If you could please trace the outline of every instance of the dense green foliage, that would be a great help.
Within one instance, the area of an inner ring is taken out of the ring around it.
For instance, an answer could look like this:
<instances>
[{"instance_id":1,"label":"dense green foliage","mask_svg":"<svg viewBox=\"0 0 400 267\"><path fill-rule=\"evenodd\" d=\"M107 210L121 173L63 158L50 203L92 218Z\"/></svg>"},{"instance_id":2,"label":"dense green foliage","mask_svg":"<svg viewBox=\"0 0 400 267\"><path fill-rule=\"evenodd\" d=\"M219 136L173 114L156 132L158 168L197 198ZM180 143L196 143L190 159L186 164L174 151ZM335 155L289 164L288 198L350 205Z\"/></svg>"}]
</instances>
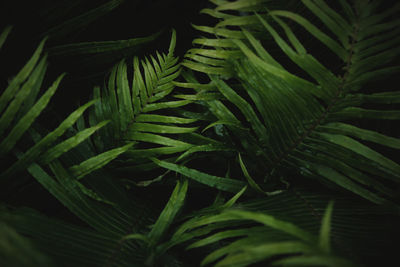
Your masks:
<instances>
[{"instance_id":1,"label":"dense green foliage","mask_svg":"<svg viewBox=\"0 0 400 267\"><path fill-rule=\"evenodd\" d=\"M41 15L49 20L32 38L39 44L33 54L17 74L2 81L0 92L0 266L374 266L385 266L396 257L396 242L399 238L400 172L400 131L395 126L400 119L399 60L400 53L399 18L400 4L376 0L318 0L286 1L258 0L210 0L200 12L206 15L205 25L193 25L196 36L181 60L175 53L182 33L177 30L153 29L125 40L69 40L79 30L94 24L109 14L119 15L130 6L140 7L140 1L107 0L85 7L78 0L47 4ZM7 26L0 35L0 53L7 53L7 43L19 41L11 35L22 27ZM150 51L156 41L167 35L169 39L159 51ZM162 7L180 5L178 0L152 3ZM70 74L53 74L49 61ZM11 62L1 61L0 65L13 70ZM65 92L75 86L79 89L67 97Z\"/></svg>"}]
</instances>

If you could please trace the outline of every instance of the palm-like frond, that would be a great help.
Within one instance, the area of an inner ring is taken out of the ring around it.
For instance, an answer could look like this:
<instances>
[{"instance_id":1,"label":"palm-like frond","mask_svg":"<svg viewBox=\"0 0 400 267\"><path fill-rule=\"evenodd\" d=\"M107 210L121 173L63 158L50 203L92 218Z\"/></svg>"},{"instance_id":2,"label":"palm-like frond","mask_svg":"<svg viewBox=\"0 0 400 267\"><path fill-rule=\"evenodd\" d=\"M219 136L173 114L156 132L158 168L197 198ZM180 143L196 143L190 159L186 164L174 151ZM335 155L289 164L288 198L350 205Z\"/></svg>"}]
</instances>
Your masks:
<instances>
[{"instance_id":1,"label":"palm-like frond","mask_svg":"<svg viewBox=\"0 0 400 267\"><path fill-rule=\"evenodd\" d=\"M379 1L354 0L351 4L341 0L332 8L321 0L284 1L254 0L210 0L217 8L201 11L219 20L215 27L194 26L209 37L197 38L183 61L184 67L210 75L208 84L199 84L191 71L183 71L182 75L186 82L175 82L181 73L179 59L173 56L176 39L174 30L168 52L132 61L122 60L112 69L103 87L94 87L93 100L75 111L52 131L44 130L38 118L54 94L63 75L40 96L47 65L43 41L30 60L0 96L0 159L6 163L0 169L1 192L8 190L21 170L29 175L68 210L61 210L61 218L51 218L29 208L10 207L20 204L15 198L0 205L0 265L87 266L185 266L185 263L221 266L327 266L384 265L396 256L391 240L398 240L398 193L400 166L385 150L399 151L400 139L375 125L366 125L365 121L398 121L399 93L382 80L398 72L396 61L400 53L398 33L399 20L394 17L400 5L384 10ZM95 58L84 58L77 64L104 56L104 60L114 60L114 52L132 52L136 45L154 39L154 36L124 41L83 43L55 47L48 52L60 55L89 54ZM105 0L101 6L50 30L54 38L71 33L80 25L91 22L122 4L123 0ZM0 49L10 31L8 27L0 36ZM121 183L121 177L132 179L134 187ZM199 135L197 126L204 122L208 123ZM142 188L162 179L166 180L154 187ZM315 180L328 184L328 188L317 184ZM161 191L172 195L161 198ZM28 193L22 202L31 200ZM158 178L144 181L150 175ZM227 162L223 166L214 163ZM17 194L23 195L29 188Z\"/></svg>"},{"instance_id":2,"label":"palm-like frond","mask_svg":"<svg viewBox=\"0 0 400 267\"><path fill-rule=\"evenodd\" d=\"M103 120L111 120L110 126L99 131L99 134L93 137L93 147L100 151L123 144L134 143L125 153L125 159L124 168L141 164L150 164L156 166L149 161L149 157L166 155L167 156L186 151L194 147L197 142L192 142L180 139L181 135L194 133L198 128L190 125L197 120L172 114L168 111L190 104L193 100L178 98L171 96L175 86L172 81L180 74L180 65L177 58L173 56L176 40L175 30L172 35L168 54L157 53L157 59L152 56L141 61L136 56L133 61L133 80L129 86L127 64L123 60L112 69L107 85L101 90L97 86L92 95L100 100L89 117L89 124L94 125Z\"/></svg>"},{"instance_id":3,"label":"palm-like frond","mask_svg":"<svg viewBox=\"0 0 400 267\"><path fill-rule=\"evenodd\" d=\"M162 258L154 258L154 250L164 239L165 234L181 209L185 199L188 185L187 181L177 184L166 206L157 219L156 210L149 208L149 205L142 200L128 197L119 184L108 177L96 175L93 180L86 178L88 184L92 189L80 185L78 181L56 160L50 166L55 177L52 177L36 164L32 164L28 170L33 177L74 214L86 223L90 228L84 227L54 219L49 218L29 209L13 210L8 210L3 207L0 211L0 220L14 227L21 234L28 236L35 246L55 261L69 266L72 264L76 266L129 266L133 264L142 265L147 264L151 266L161 262L167 266L177 266L179 262L176 258L166 255ZM154 226L149 230L145 226L154 222ZM5 256L13 256L13 253L5 253Z\"/></svg>"},{"instance_id":4,"label":"palm-like frond","mask_svg":"<svg viewBox=\"0 0 400 267\"><path fill-rule=\"evenodd\" d=\"M244 266L257 262L281 266L291 263L295 266L348 266L352 266L360 264L383 264L382 253L387 253L385 257L390 257L392 242L381 234L389 228L394 229L393 218L393 210L376 205L372 205L365 200L356 200L348 196L335 193L319 188L314 188L314 193L303 187L292 187L291 189L269 197L238 201L244 190L225 203L214 205L189 215L176 229L170 240L159 246L159 254L174 247L188 244L189 253L201 253L206 256L201 264L216 262L215 266ZM336 199L333 210L331 204L325 209L329 199ZM282 255L282 261L274 256ZM344 260L349 258L354 263Z\"/></svg>"},{"instance_id":5,"label":"palm-like frond","mask_svg":"<svg viewBox=\"0 0 400 267\"><path fill-rule=\"evenodd\" d=\"M45 40L43 40L30 59L20 71L12 80L0 97L0 112L2 112L0 119L0 134L1 138L0 147L0 155L7 163L2 166L1 175L2 179L10 179L16 172L24 170L34 161L43 162L50 162L56 159L62 154L76 146L87 138L97 130L106 124L103 122L76 135L50 149L49 146L55 143L77 120L87 108L94 104L94 100L88 103L79 108L68 116L55 130L49 133L43 138L36 140L34 145L30 147L16 159L12 161L12 152L16 153L24 148L18 146L26 136L29 131L34 132L31 128L38 117L46 107L56 90L64 75L60 75L47 91L40 96L39 95L43 80L47 69L46 56L42 56L42 51L44 46ZM8 29L2 35L2 39L5 39Z\"/></svg>"},{"instance_id":6,"label":"palm-like frond","mask_svg":"<svg viewBox=\"0 0 400 267\"><path fill-rule=\"evenodd\" d=\"M289 263L293 265L311 264L316 265L334 266L339 263L342 266L353 266L353 264L342 259L334 257L330 255L330 218L333 206L330 202L323 219L319 239L293 224L277 219L272 216L262 213L237 210L227 211L213 217L199 219L196 223L194 227L202 227L204 224L247 220L263 224L265 227L256 227L239 229L222 231L195 242L188 248L194 248L199 247L225 239L245 235L246 237L237 240L228 245L224 246L210 254L203 260L202 265L212 262L226 255L221 261L220 259L215 266L245 266L272 258L281 255L286 255L285 259L279 260L276 262L272 261L272 265L284 265ZM274 235L274 231L282 232L282 234ZM291 254L295 254L295 256L286 256Z\"/></svg>"},{"instance_id":7,"label":"palm-like frond","mask_svg":"<svg viewBox=\"0 0 400 267\"><path fill-rule=\"evenodd\" d=\"M333 208L333 201L329 204L324 214L316 217L301 218L294 214L307 214L307 211L295 204L299 198L289 200L292 193L284 193L267 199L234 204L237 198L232 198L233 202L229 206L223 205L219 208L207 212L201 215L197 214L179 226L170 241L159 247L166 249L177 244L191 242L187 249L194 249L205 248L209 246L214 247L213 251L202 261L201 265L206 265L218 261L214 266L246 266L259 262L268 262L273 265L284 266L288 264L296 266L308 265L329 266L355 266L355 264L340 257L334 256L330 248L331 238L338 238L337 232L331 232L333 222L335 231L341 233L344 229L339 227L331 220ZM295 206L288 206L286 210L279 209L279 202L287 201ZM315 195L313 196L320 204L324 202ZM334 218L341 220L345 218L340 215ZM324 208L318 205L316 206L323 212ZM282 260L276 257L280 255L285 257ZM260 209L261 202L266 207ZM223 212L214 212L221 208Z\"/></svg>"},{"instance_id":8,"label":"palm-like frond","mask_svg":"<svg viewBox=\"0 0 400 267\"><path fill-rule=\"evenodd\" d=\"M224 97L238 109L244 118L243 125L247 125L252 136L241 142L246 154L253 161L260 160L265 167L265 181L274 177L284 177L288 170L292 170L304 176L329 181L376 203L395 198L396 194L391 188L399 185L400 165L381 153L375 144L390 148L399 149L400 139L360 126L360 120L399 120L399 112L396 108L391 110L383 105L399 103L399 91L370 90L373 82L398 73L399 67L391 63L400 55L399 38L393 38L393 30L399 26L399 21L393 18L394 10L400 9L398 4L388 10L377 13L375 3L366 3L362 6L357 0L354 7L344 1L339 2L343 12L339 12L331 8L323 1L309 1L303 0L303 4L318 18L325 31L300 15L289 11L279 10L256 16L265 29L285 56L301 69L300 74L287 71L286 65L273 58L252 33L243 27L241 31L243 37L230 40L230 45L235 44L245 56L230 65L241 84L238 89L233 89L225 82L216 77L211 77L213 83ZM332 52L330 56L342 62L343 71L336 73L337 65L332 71L309 52L292 29L283 19L288 19L297 23ZM227 121L236 126L240 120L236 111L232 111L220 101L218 110L211 108L218 120ZM247 134L227 124L235 135L242 139ZM215 41L215 49L220 48L219 44L229 43L229 39ZM228 4L240 4L240 0ZM248 146L245 141L249 144L255 143L259 145Z\"/></svg>"},{"instance_id":9,"label":"palm-like frond","mask_svg":"<svg viewBox=\"0 0 400 267\"><path fill-rule=\"evenodd\" d=\"M234 39L246 39L245 34L239 29L244 26L250 32L263 39L268 38L263 32L258 19L254 12L265 11L266 6L271 9L273 8L282 7L281 3L267 0L245 1L209 1L216 5L215 9L208 8L201 10L200 13L206 14L220 21L214 27L193 25L193 27L209 37L201 37L193 40L194 47L188 50L185 55L185 59L182 64L190 69L212 75L221 75L225 78L232 77L235 72L226 60L234 60L240 57L241 53L237 46L231 41ZM298 1L286 1L284 5L287 8L298 9ZM266 17L264 13L263 17Z\"/></svg>"},{"instance_id":10,"label":"palm-like frond","mask_svg":"<svg viewBox=\"0 0 400 267\"><path fill-rule=\"evenodd\" d=\"M121 266L138 260L142 262L139 251L135 249L135 254L119 254L121 238L133 231L137 231L155 217L137 202L132 206L132 199L128 199L120 187L106 178L96 179L96 183L87 178L84 185L77 179L102 166L126 150L130 144L121 148L115 148L93 157L67 170L63 166L58 160L62 155L64 161L75 162L69 159L73 149L82 152L83 142L99 129L105 126L109 121L102 121L90 128L80 127L80 131L71 131L73 126L82 116L83 112L97 101L91 101L70 114L58 127L43 137L33 127L38 117L47 105L64 75L61 75L43 95L38 97L47 67L46 56L41 56L45 40L42 41L30 60L13 79L0 97L0 106L2 113L0 120L2 140L0 144L0 153L6 164L2 165L1 181L3 190L9 189L10 182L17 181L15 173L26 170L40 184L73 213L97 232L45 218L29 212L23 212L14 216L8 211L2 208L0 212L2 232L6 231L9 236L2 236L1 244L6 248L1 255L1 264L20 266L42 265L47 266L51 263L42 254L32 255L37 247L48 256L61 262L67 261L82 266L96 266L110 262L110 266L116 265ZM65 254L65 248L58 247L59 238L55 236L62 236L66 246L82 242L84 246ZM13 257L22 252L28 261L16 261ZM103 257L92 253L98 250L99 242ZM29 237L32 244L16 233L12 230ZM134 210L138 213L132 217L127 210ZM60 141L61 136L68 132L69 137ZM43 166L49 167L52 171L50 176ZM127 241L127 247L138 245ZM8 31L1 35L2 43ZM59 224L55 229L48 225ZM88 153L82 153L81 157L87 157ZM13 225L11 230L8 225Z\"/></svg>"}]
</instances>

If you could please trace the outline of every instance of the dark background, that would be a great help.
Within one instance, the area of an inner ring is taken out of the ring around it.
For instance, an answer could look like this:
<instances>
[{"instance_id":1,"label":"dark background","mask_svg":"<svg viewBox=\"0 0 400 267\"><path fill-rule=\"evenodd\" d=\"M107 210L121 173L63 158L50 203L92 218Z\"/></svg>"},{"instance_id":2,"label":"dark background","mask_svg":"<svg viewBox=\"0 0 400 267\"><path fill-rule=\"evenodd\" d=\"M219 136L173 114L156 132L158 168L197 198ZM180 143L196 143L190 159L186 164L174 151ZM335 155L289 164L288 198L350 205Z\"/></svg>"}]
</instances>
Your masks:
<instances>
[{"instance_id":1,"label":"dark background","mask_svg":"<svg viewBox=\"0 0 400 267\"><path fill-rule=\"evenodd\" d=\"M155 53L156 50L165 52L168 48L172 27L177 31L177 46L175 52L177 56L182 57L187 49L191 48L191 42L199 34L192 28L191 23L203 25L207 23L208 16L198 14L200 10L210 4L205 0L188 1L184 0L127 0L114 10L90 23L66 34L58 33L51 35L46 43L46 49L61 45L80 42L121 40L148 36L161 30L161 34L156 40L144 45L136 51L123 52L113 56L112 60L105 60L101 58L88 68L83 64L91 56L49 56L49 65L46 76L44 89L63 72L68 72L50 105L62 115L70 113L79 102L85 102L95 85L102 85L107 73L113 65L123 58L135 55L141 56ZM76 17L105 3L110 0L40 0L30 1L17 0L13 1L1 1L0 8L0 29L12 24L13 29L0 53L1 70L0 75L0 88L5 88L9 79L15 75L29 58L39 43L50 29L69 19Z\"/></svg>"}]
</instances>

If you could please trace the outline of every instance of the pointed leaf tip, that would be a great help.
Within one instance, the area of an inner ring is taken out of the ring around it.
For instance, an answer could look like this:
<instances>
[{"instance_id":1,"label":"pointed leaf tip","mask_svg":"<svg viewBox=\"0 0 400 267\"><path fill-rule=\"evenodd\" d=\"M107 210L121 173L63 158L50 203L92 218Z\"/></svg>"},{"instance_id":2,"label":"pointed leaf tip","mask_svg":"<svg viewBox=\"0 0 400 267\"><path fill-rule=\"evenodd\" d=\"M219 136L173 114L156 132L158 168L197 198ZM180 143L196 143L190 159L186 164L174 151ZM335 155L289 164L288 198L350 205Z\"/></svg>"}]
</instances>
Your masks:
<instances>
[{"instance_id":1,"label":"pointed leaf tip","mask_svg":"<svg viewBox=\"0 0 400 267\"><path fill-rule=\"evenodd\" d=\"M175 50L176 42L176 30L174 29L172 29L172 32L170 44L168 52L168 56L173 56L174 50Z\"/></svg>"}]
</instances>

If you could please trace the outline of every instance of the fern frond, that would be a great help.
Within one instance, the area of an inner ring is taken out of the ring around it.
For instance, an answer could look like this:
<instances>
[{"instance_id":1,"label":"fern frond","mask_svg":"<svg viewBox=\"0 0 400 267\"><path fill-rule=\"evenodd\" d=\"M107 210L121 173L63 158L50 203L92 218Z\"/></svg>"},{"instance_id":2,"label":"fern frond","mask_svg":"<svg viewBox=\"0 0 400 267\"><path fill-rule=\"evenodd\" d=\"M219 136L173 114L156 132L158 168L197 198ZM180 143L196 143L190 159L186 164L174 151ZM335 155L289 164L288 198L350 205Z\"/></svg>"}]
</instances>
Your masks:
<instances>
[{"instance_id":1,"label":"fern frond","mask_svg":"<svg viewBox=\"0 0 400 267\"><path fill-rule=\"evenodd\" d=\"M342 1L343 14L332 8L323 1L303 0L303 4L315 15L326 29L293 12L280 10L267 12L267 16L255 14L266 32L280 49L284 56L301 70L296 73L287 69L286 64L280 64L281 58L273 58L255 35L244 26L241 31L245 38L231 40L245 56L235 60L229 65L242 86L232 87L217 76L211 76L212 82L227 101L240 111L232 110L220 102L218 108L211 107L217 103L210 104L210 109L218 119L235 124L240 120L242 126L247 125L253 138L246 137L235 128L227 125L231 132L240 139L246 138L250 144L255 140L260 146L260 150L252 149L241 141L245 154L252 162L260 160L265 167L265 181L286 176L287 172L297 173L303 176L326 180L376 203L382 203L389 199L394 200L397 195L390 187L399 185L400 179L400 167L399 163L383 154L373 143L392 148L397 148L398 138L360 126L360 120L392 120L396 121L400 118L398 109L389 109L377 104L397 103L397 91L370 90L371 84L380 85L376 82L397 74L400 68L393 64L400 54L397 37L391 42L392 30L399 26L399 21L385 11L376 11L377 6L373 3L351 7ZM341 63L342 71L338 71L317 58L295 32L295 26L285 21L297 23L333 53L328 55ZM241 5L241 1L227 2L226 6ZM226 114L230 113L229 118L222 115L222 111ZM374 107L364 105L368 102Z\"/></svg>"},{"instance_id":2,"label":"fern frond","mask_svg":"<svg viewBox=\"0 0 400 267\"><path fill-rule=\"evenodd\" d=\"M382 235L385 230L396 228L392 220L397 220L396 209L374 205L366 201L316 187L312 191L304 187L293 186L291 189L266 197L239 200L231 206L225 207L225 203L213 205L188 215L176 229L170 240L160 245L160 249L168 250L175 246L188 243L188 253L202 253L206 256L202 263L229 264L243 266L257 262L279 265L286 261L291 262L296 266L306 262L314 262L319 266L333 266L340 263L344 266L356 266L363 264L379 263L382 259L383 250L390 250L392 242ZM304 248L294 255L276 249L288 246L288 242L298 248ZM276 255L283 254L280 260L274 257L269 259L271 253ZM335 199L333 209L333 202L329 199ZM387 257L392 252L387 252ZM351 259L351 262L343 259Z\"/></svg>"},{"instance_id":3,"label":"fern frond","mask_svg":"<svg viewBox=\"0 0 400 267\"><path fill-rule=\"evenodd\" d=\"M28 131L33 132L32 127L39 116L47 106L49 102L55 93L64 75L60 75L49 88L48 90L38 97L47 68L46 56L41 56L46 38L40 44L28 62L12 80L8 86L3 92L0 97L0 134L2 141L0 141L0 156L5 159L8 156L7 164L2 165L1 174L2 180L11 178L14 174L27 168L34 162L48 163L56 159L82 142L99 129L105 125L103 122L94 128L70 137L70 139L50 149L48 148L57 141L77 120L87 108L94 104L94 101L87 103L72 113L55 129L43 138L34 140L35 144L28 148L25 153L12 161L13 153L21 153L18 144L25 142L30 138L25 138ZM8 29L2 35L5 39Z\"/></svg>"},{"instance_id":4,"label":"fern frond","mask_svg":"<svg viewBox=\"0 0 400 267\"><path fill-rule=\"evenodd\" d=\"M188 118L173 113L177 108L185 106L193 102L193 100L177 98L171 94L175 86L173 82L180 74L180 65L177 58L173 55L175 47L176 37L175 30L173 32L169 49L167 54L157 52L156 57L150 56L140 61L138 57L133 58L133 78L131 84L128 80L127 64L123 60L113 68L108 81L108 85L102 89L95 87L93 97L101 99L88 118L90 125L95 125L102 120L112 120L108 126L99 131L99 135L94 137L93 142L98 151L103 151L122 144L131 143L134 145L124 153L126 162L133 162L143 164L151 157L175 155L180 152L184 152L194 147L198 143L181 139L180 135L189 135L195 132L198 128L190 125L197 120ZM133 165L128 163L124 167Z\"/></svg>"},{"instance_id":5,"label":"fern frond","mask_svg":"<svg viewBox=\"0 0 400 267\"><path fill-rule=\"evenodd\" d=\"M275 265L279 265L286 261L291 262L295 265L310 261L322 266L334 266L337 262L347 266L358 266L356 264L337 256L332 255L330 249L330 238L337 238L336 233L331 231L332 203L329 204L323 216L319 236L300 227L298 223L291 223L289 217L284 220L278 219L286 212L279 208L279 201L290 199L288 192L284 194L258 200L257 202L270 203L269 209L275 206L276 210L265 211L257 210L256 206L246 205L244 201L231 209L226 208L220 213L193 217L179 226L168 245L173 245L193 239L197 241L188 245L188 249L203 248L211 245L218 248L205 257L201 264L205 265L217 261L216 266L247 266L254 263L267 261ZM314 220L313 226L317 228L319 224L319 217L316 221L313 217L303 220L309 224ZM300 214L305 212L288 205L287 209ZM275 256L284 255L283 259L275 261ZM278 214L278 217L270 215L269 211Z\"/></svg>"},{"instance_id":6,"label":"fern frond","mask_svg":"<svg viewBox=\"0 0 400 267\"><path fill-rule=\"evenodd\" d=\"M123 246L130 248L135 248L135 255L127 255L129 253L113 254L119 247L120 239L110 236L108 233L95 231L86 227L79 226L59 220L45 216L36 211L24 208L26 209L8 210L0 210L0 216L1 220L13 225L18 233L28 236L35 247L55 262L60 266L66 266L70 265L79 266L101 266L107 264L111 264L119 266L127 266L133 263L140 264L144 262L146 252L137 245L133 245L131 241L124 241ZM37 260L42 258L37 257L38 259L32 258L34 261L27 264L17 266L31 266L35 265ZM17 256L10 261L12 267L16 262Z\"/></svg>"},{"instance_id":7,"label":"fern frond","mask_svg":"<svg viewBox=\"0 0 400 267\"><path fill-rule=\"evenodd\" d=\"M240 58L240 51L232 41L238 39L242 40L246 38L245 33L240 29L243 27L255 34L260 38L264 38L266 36L261 34L262 28L257 17L253 12L257 12L262 16L268 19L265 12L267 6L270 8L280 7L282 5L274 1L264 0L246 1L241 0L237 1L209 1L216 5L215 9L205 8L199 12L206 14L219 20L219 21L214 27L193 25L193 27L209 37L194 38L193 44L196 48L188 50L182 63L182 65L190 69L212 75L222 75L222 77L227 78L234 76L234 71L231 65L226 60L234 61ZM297 7L297 1L289 1L289 3L285 3L285 7Z\"/></svg>"},{"instance_id":8,"label":"fern frond","mask_svg":"<svg viewBox=\"0 0 400 267\"><path fill-rule=\"evenodd\" d=\"M0 220L13 225L19 233L29 236L30 240L43 252L58 262L80 266L97 266L108 265L123 266L150 264L171 260L178 261L176 258L168 259L168 253L159 258L155 253L156 248L170 230L170 226L181 209L185 200L188 184L187 180L182 183L178 182L166 206L157 219L157 211L149 209L148 203L140 199L136 199L127 196L116 180L102 175L96 175L94 183L88 183L94 189L90 190L69 174L70 173L56 160L50 164L54 178L36 164L32 164L28 169L32 176L56 198L72 212L91 227L90 228L79 226L54 219L50 219L30 209L22 209L12 210L0 209ZM144 226L156 222L150 231Z\"/></svg>"}]
</instances>

